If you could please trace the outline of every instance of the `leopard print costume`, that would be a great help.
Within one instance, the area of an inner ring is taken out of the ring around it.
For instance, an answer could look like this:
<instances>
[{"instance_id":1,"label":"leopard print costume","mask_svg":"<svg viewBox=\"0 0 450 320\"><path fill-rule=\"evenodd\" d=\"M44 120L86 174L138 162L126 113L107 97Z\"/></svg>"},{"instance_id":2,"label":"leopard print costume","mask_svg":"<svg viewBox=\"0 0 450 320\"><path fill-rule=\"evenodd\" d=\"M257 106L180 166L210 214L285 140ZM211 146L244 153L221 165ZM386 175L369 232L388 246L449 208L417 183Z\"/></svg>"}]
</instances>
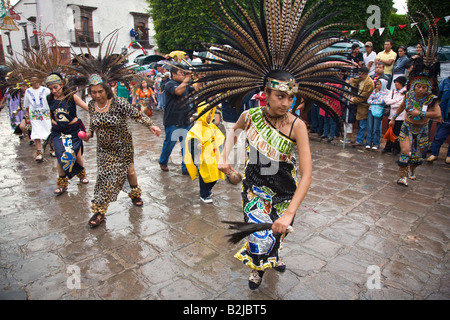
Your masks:
<instances>
[{"instance_id":1,"label":"leopard print costume","mask_svg":"<svg viewBox=\"0 0 450 320\"><path fill-rule=\"evenodd\" d=\"M95 102L91 101L88 106L89 107L90 123L89 130L93 133L97 133L97 159L98 175L94 190L94 196L92 200L93 209L102 207L106 209L110 203L116 201L119 193L123 188L126 181L129 167L134 161L134 151L132 137L127 125L127 118L130 118L148 127L155 125L149 118L130 105L125 99L118 97L114 97L111 102L109 110L105 112L99 112L95 110Z\"/></svg>"}]
</instances>

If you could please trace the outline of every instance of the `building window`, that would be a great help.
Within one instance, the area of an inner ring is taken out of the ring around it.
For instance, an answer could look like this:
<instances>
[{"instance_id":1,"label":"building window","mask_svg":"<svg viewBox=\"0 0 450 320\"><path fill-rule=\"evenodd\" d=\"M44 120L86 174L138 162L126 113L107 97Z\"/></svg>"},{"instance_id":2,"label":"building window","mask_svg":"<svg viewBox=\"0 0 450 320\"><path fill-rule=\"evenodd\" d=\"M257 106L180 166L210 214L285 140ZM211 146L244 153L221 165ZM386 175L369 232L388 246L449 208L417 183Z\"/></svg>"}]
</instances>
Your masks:
<instances>
[{"instance_id":1,"label":"building window","mask_svg":"<svg viewBox=\"0 0 450 320\"><path fill-rule=\"evenodd\" d=\"M100 42L99 36L99 32L94 32L93 23L93 11L98 8L93 7L81 6L73 5L71 8L73 9L74 21L75 30L71 31L71 43L78 43L82 45L86 43L91 44Z\"/></svg>"},{"instance_id":2,"label":"building window","mask_svg":"<svg viewBox=\"0 0 450 320\"><path fill-rule=\"evenodd\" d=\"M149 42L149 30L148 25L149 15L144 13L140 13L132 12L131 13L133 17L134 23L133 27L136 35L135 40L143 47L147 49L152 48L152 47Z\"/></svg>"}]
</instances>

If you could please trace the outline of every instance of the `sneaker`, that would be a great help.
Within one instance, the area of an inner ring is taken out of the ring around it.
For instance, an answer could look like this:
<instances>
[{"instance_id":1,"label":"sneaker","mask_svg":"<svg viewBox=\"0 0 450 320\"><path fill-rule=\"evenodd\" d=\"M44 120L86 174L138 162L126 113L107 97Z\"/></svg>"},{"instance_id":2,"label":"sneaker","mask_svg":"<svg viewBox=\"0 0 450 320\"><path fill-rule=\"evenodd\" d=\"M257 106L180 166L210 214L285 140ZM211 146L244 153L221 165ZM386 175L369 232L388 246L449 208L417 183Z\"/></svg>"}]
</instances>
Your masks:
<instances>
[{"instance_id":1,"label":"sneaker","mask_svg":"<svg viewBox=\"0 0 450 320\"><path fill-rule=\"evenodd\" d=\"M435 161L438 157L433 155L430 155L426 160L427 162L431 162Z\"/></svg>"},{"instance_id":2,"label":"sneaker","mask_svg":"<svg viewBox=\"0 0 450 320\"><path fill-rule=\"evenodd\" d=\"M344 143L344 140L342 139L341 138L340 143L350 144L351 142L351 140L350 139L346 139Z\"/></svg>"},{"instance_id":3,"label":"sneaker","mask_svg":"<svg viewBox=\"0 0 450 320\"><path fill-rule=\"evenodd\" d=\"M375 146L375 144L372 148L372 150L376 151L377 149L378 151L378 146Z\"/></svg>"},{"instance_id":4,"label":"sneaker","mask_svg":"<svg viewBox=\"0 0 450 320\"><path fill-rule=\"evenodd\" d=\"M450 164L450 157L446 157L445 163L448 164Z\"/></svg>"},{"instance_id":5,"label":"sneaker","mask_svg":"<svg viewBox=\"0 0 450 320\"><path fill-rule=\"evenodd\" d=\"M370 145L366 145L365 148L366 149L371 149Z\"/></svg>"},{"instance_id":6,"label":"sneaker","mask_svg":"<svg viewBox=\"0 0 450 320\"><path fill-rule=\"evenodd\" d=\"M200 200L204 203L210 204L208 203L213 203L213 201L211 197L212 196L209 196L205 198L201 197L200 196Z\"/></svg>"}]
</instances>

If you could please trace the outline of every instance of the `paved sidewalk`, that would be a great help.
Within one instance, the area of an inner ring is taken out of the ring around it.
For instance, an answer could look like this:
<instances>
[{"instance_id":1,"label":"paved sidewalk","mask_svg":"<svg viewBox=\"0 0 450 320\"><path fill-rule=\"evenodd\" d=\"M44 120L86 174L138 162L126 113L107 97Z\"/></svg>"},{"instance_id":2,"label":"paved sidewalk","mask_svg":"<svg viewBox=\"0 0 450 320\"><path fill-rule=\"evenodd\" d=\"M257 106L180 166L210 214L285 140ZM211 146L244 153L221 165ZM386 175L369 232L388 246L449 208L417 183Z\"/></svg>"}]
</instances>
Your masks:
<instances>
[{"instance_id":1,"label":"paved sidewalk","mask_svg":"<svg viewBox=\"0 0 450 320\"><path fill-rule=\"evenodd\" d=\"M417 181L411 181L409 189L396 185L397 170L396 157L375 152L341 147L311 138L314 172L311 188L297 215L294 225L295 232L287 236L282 253L288 267L284 274L268 271L259 290L251 291L246 284L250 270L232 257L240 246L228 245L224 236L229 232L220 220L241 220L240 203L240 187L221 181L214 188L213 204L202 204L199 199L198 181L181 174L180 155L178 145L173 154L169 172L162 172L157 162L162 147L163 137L157 138L141 125L131 122L135 147L135 165L145 204L142 208L134 207L126 193L121 193L117 202L110 205L106 222L96 229L87 227L96 175L96 139L85 145L85 165L90 183L82 186L75 177L70 183L68 192L58 198L53 195L57 174L55 160L46 151L44 163L39 164L34 162L34 148L12 134L7 113L4 109L0 114L0 299L197 299L202 300L225 299L254 300L279 299L450 299L449 247L450 227L450 166L441 158L433 164L425 164L417 170ZM155 111L154 121L162 127L162 112ZM87 123L87 113L81 110L80 117Z\"/></svg>"}]
</instances>

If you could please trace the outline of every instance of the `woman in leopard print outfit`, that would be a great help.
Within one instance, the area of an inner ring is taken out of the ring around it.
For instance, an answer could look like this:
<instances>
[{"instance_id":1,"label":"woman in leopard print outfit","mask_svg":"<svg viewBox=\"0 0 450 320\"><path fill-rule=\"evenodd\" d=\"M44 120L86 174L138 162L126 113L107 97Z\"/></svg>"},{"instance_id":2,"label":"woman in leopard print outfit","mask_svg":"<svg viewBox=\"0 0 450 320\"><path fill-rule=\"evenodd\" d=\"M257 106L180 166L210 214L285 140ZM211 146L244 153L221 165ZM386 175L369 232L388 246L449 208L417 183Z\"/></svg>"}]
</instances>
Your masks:
<instances>
[{"instance_id":1,"label":"woman in leopard print outfit","mask_svg":"<svg viewBox=\"0 0 450 320\"><path fill-rule=\"evenodd\" d=\"M127 125L127 117L148 127L153 134L159 136L161 132L160 128L154 125L150 118L131 106L125 99L114 96L110 87L105 83L89 86L89 92L93 100L88 104L90 119L90 124L86 139L89 140L96 132L97 138L97 158L98 174L94 190L94 196L92 200L92 210L94 214L89 221L90 227L95 227L103 222L109 203L116 201L120 191L124 189L127 179L131 188L129 195L135 205L142 206L141 189L137 182L137 176L134 167L134 154L132 136Z\"/></svg>"}]
</instances>

